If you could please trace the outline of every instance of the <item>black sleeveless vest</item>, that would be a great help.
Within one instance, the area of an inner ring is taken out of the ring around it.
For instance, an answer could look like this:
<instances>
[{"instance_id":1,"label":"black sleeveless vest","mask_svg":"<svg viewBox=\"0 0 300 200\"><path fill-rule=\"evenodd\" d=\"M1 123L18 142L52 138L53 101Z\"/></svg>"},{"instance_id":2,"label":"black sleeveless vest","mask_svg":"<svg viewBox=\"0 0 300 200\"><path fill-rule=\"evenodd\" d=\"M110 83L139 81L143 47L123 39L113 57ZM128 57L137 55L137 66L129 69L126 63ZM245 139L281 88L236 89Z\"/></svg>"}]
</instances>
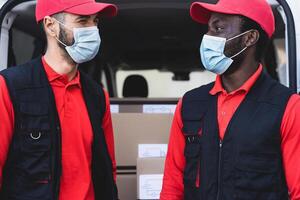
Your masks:
<instances>
[{"instance_id":1,"label":"black sleeveless vest","mask_svg":"<svg viewBox=\"0 0 300 200\"><path fill-rule=\"evenodd\" d=\"M5 70L0 73L5 79L14 108L15 122L14 133L7 160L3 172L3 181L0 196L0 200L57 200L59 194L61 170L61 137L60 124L56 107L54 95L45 72L40 57L26 64ZM93 133L92 154L92 177L96 200L117 200L117 189L113 179L112 166L112 162L109 155L101 123L105 112L105 96L102 88L86 75L81 72L81 82L83 93L92 127Z\"/></svg>"},{"instance_id":2,"label":"black sleeveless vest","mask_svg":"<svg viewBox=\"0 0 300 200\"><path fill-rule=\"evenodd\" d=\"M263 72L236 111L231 120L227 128L223 142L219 138L219 134L217 118L217 95L210 95L209 92L213 87L213 83L193 90L185 94L183 98L182 109L183 130L186 140L185 154L186 162L184 173L184 200L288 200L288 192L283 168L281 152L281 139L280 126L287 103L292 93L290 90L271 79L268 75ZM200 187L196 187L196 181L200 180Z\"/></svg>"}]
</instances>

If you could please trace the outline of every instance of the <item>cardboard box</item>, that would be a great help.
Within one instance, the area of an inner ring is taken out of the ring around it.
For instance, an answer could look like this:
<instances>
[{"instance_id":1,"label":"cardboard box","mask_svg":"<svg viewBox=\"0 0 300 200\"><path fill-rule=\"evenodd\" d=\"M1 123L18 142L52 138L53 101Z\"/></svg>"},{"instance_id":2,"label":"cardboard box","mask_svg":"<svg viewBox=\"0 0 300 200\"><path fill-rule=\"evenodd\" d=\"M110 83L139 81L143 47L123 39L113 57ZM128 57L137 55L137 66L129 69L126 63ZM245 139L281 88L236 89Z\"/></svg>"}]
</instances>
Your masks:
<instances>
[{"instance_id":1,"label":"cardboard box","mask_svg":"<svg viewBox=\"0 0 300 200\"><path fill-rule=\"evenodd\" d=\"M138 158L137 161L137 196L138 194L137 199L143 199L141 200L148 199L159 199L162 183L164 168L165 161L165 157L158 157L156 158Z\"/></svg>"}]
</instances>

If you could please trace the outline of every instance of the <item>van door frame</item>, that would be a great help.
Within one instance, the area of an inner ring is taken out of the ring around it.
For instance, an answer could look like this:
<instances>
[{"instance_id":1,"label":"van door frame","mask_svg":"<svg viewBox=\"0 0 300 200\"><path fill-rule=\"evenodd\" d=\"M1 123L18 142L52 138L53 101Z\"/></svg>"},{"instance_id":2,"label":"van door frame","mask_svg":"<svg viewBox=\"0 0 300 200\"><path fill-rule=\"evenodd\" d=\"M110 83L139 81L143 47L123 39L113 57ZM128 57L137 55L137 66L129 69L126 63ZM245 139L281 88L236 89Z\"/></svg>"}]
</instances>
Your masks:
<instances>
[{"instance_id":1,"label":"van door frame","mask_svg":"<svg viewBox=\"0 0 300 200\"><path fill-rule=\"evenodd\" d=\"M289 5L286 0L276 0L282 7L283 10L286 16L287 25L286 23L287 30L286 33L287 33L286 38L288 46L287 50L288 54L288 58L289 84L289 88L293 90L295 92L297 92L297 51L296 34L295 23L292 11L291 10Z\"/></svg>"}]
</instances>

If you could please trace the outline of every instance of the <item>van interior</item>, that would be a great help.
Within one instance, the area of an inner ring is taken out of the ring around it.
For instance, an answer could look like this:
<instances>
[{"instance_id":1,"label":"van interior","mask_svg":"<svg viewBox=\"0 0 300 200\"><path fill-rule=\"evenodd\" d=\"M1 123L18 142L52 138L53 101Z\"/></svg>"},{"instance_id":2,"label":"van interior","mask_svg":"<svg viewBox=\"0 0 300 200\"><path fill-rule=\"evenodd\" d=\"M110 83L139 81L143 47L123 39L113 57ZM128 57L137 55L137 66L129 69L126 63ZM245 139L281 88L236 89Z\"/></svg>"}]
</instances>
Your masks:
<instances>
[{"instance_id":1,"label":"van interior","mask_svg":"<svg viewBox=\"0 0 300 200\"><path fill-rule=\"evenodd\" d=\"M107 90L111 97L111 107L115 136L115 145L116 151L119 197L123 200L137 199L137 168L138 144L167 144L174 110L178 100L186 91L214 80L215 75L205 71L201 63L199 53L199 46L203 35L207 30L207 26L198 24L192 20L189 14L189 6L194 1L170 0L100 0L106 2L117 4L119 11L118 16L111 19L100 19L99 29L102 40L101 48L96 58L89 62L83 64L79 67ZM7 13L2 24L0 46L1 69L17 65L43 54L45 47L45 38L42 32L40 25L36 23L34 15L36 1L30 0L18 0L12 8ZM276 1L270 1L276 18L276 32L264 60L264 65L273 78L287 85L286 60L286 45L284 14ZM216 3L217 0L205 0L205 2ZM3 41L8 38L7 42Z\"/></svg>"}]
</instances>

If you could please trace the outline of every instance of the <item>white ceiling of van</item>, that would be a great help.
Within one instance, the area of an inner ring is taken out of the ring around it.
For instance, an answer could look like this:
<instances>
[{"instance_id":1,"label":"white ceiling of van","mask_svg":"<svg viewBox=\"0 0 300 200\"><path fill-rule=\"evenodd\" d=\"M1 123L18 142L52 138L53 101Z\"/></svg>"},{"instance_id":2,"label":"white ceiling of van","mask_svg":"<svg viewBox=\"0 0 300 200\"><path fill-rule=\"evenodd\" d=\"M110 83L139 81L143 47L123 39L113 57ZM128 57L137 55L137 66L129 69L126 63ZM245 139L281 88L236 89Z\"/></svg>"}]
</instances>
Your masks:
<instances>
[{"instance_id":1,"label":"white ceiling of van","mask_svg":"<svg viewBox=\"0 0 300 200\"><path fill-rule=\"evenodd\" d=\"M8 0L0 0L0 9L3 5L3 4Z\"/></svg>"}]
</instances>

